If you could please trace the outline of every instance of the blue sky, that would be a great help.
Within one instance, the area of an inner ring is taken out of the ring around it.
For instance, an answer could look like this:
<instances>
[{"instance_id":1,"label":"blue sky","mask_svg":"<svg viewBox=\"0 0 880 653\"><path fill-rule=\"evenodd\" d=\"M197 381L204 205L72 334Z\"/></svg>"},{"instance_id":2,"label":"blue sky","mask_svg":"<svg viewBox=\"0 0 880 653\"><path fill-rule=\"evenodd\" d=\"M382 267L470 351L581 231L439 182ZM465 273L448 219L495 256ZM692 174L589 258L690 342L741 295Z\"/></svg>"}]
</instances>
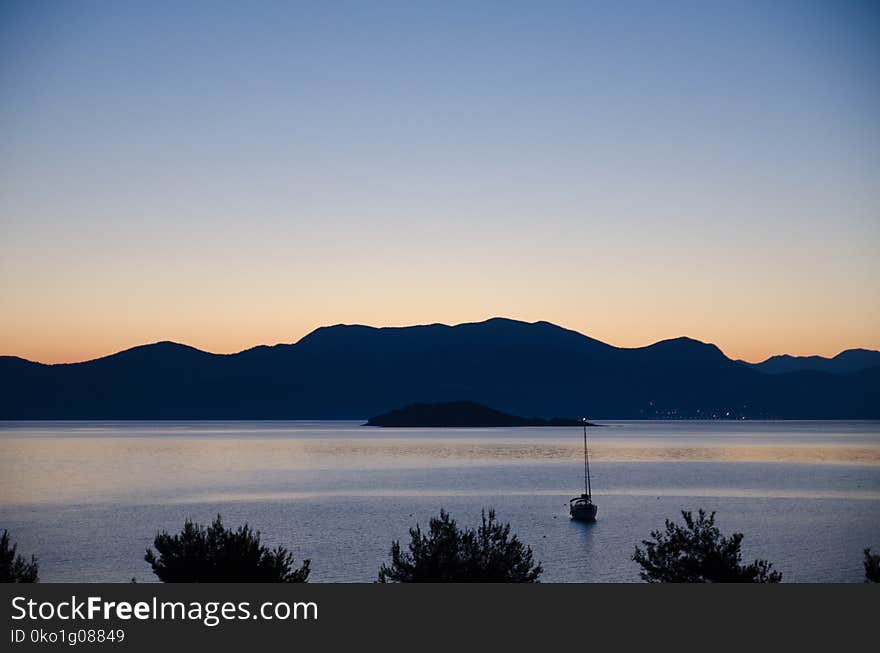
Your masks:
<instances>
[{"instance_id":1,"label":"blue sky","mask_svg":"<svg viewBox=\"0 0 880 653\"><path fill-rule=\"evenodd\" d=\"M775 352L832 354L852 346L880 348L880 11L872 2L254 3L6 2L0 9L0 311L0 352L44 360L75 360L152 340L175 339L216 351L232 351L263 342L294 341L317 325L341 322L380 324L471 321L494 315L555 322L628 347L684 334L714 342L731 355L757 359Z\"/></svg>"}]
</instances>

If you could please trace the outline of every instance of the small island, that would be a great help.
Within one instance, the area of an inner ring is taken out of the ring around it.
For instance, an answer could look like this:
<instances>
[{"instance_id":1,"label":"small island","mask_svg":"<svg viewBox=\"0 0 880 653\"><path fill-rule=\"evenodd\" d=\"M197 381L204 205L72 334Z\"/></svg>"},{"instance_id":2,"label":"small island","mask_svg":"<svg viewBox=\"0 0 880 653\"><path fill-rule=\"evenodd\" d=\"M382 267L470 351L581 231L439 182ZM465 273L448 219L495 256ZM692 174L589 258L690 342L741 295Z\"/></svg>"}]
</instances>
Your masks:
<instances>
[{"instance_id":1,"label":"small island","mask_svg":"<svg viewBox=\"0 0 880 653\"><path fill-rule=\"evenodd\" d=\"M473 401L456 401L440 403L416 403L370 418L364 426L400 428L412 427L451 428L516 427L567 427L584 425L584 420L554 417L549 419L537 418L525 418L504 413ZM597 426L587 421L586 426Z\"/></svg>"}]
</instances>

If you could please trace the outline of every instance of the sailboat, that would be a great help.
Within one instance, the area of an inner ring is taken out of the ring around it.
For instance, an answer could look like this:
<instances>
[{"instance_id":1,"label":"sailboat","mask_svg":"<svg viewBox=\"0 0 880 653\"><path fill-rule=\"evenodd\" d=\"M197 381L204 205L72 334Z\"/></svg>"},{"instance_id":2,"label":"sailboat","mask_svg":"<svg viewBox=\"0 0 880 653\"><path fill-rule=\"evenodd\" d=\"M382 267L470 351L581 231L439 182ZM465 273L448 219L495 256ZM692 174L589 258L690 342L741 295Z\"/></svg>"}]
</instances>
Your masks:
<instances>
[{"instance_id":1,"label":"sailboat","mask_svg":"<svg viewBox=\"0 0 880 653\"><path fill-rule=\"evenodd\" d=\"M585 492L579 496L570 500L570 515L571 519L581 521L595 521L597 510L597 506L592 502L588 452L586 432L587 426L587 420L584 416L582 419L583 424L584 446L584 472Z\"/></svg>"}]
</instances>

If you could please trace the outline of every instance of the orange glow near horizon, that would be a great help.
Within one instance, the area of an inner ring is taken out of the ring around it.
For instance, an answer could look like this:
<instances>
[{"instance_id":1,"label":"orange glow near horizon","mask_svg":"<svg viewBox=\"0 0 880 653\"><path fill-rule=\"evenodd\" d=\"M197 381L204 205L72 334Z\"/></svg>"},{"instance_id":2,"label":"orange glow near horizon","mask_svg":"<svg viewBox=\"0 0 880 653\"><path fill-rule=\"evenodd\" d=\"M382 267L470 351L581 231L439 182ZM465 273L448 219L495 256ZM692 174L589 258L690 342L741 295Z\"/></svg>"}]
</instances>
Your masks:
<instances>
[{"instance_id":1,"label":"orange glow near horizon","mask_svg":"<svg viewBox=\"0 0 880 653\"><path fill-rule=\"evenodd\" d=\"M344 241L312 235L307 243L298 233L242 231L234 246L203 246L204 234L184 234L160 243L150 232L112 248L88 242L0 243L0 279L0 353L48 363L88 360L142 344L168 339L217 353L230 353L262 344L293 343L317 327L342 323L378 326L474 322L498 316L530 322L544 320L622 348L643 346L680 335L715 344L728 356L755 362L777 354L833 356L848 348L880 349L880 265L874 255L875 230L866 224L863 239L833 248L818 240L776 254L776 243L727 245L721 257L713 246L669 244L657 248L650 235L624 229L585 257L580 241L559 230L547 231L528 225L499 247L472 240L464 233L437 239L422 233L388 244L354 232Z\"/></svg>"},{"instance_id":2,"label":"orange glow near horizon","mask_svg":"<svg viewBox=\"0 0 880 653\"><path fill-rule=\"evenodd\" d=\"M71 323L60 328L61 338L49 328L40 329L37 324L25 334L11 334L6 327L2 328L3 344L0 355L13 355L41 363L68 363L95 359L137 346L162 341L173 341L213 353L225 354L234 353L256 346L295 342L316 328L336 324L365 324L369 326L408 326L416 324L477 322L498 316L532 322L539 319L533 316L480 314L447 320L426 319L394 322L382 322L363 319L328 318L325 322L308 324L295 322L295 318L281 321L284 326L272 328L259 328L254 325L217 323L212 331L209 325L202 329L195 325L169 325L165 327L127 325L131 332L115 332L110 328L87 328L74 335ZM715 344L730 358L758 362L777 354L834 356L844 350L852 348L880 349L880 339L865 330L864 339L846 342L827 332L823 338L815 332L786 333L784 329L766 329L766 341L749 341L730 328L717 330L716 334L709 333L704 324L699 330L677 330L662 324L653 334L645 324L638 328L616 328L612 325L548 319L548 321L618 347L639 347L683 335Z\"/></svg>"}]
</instances>

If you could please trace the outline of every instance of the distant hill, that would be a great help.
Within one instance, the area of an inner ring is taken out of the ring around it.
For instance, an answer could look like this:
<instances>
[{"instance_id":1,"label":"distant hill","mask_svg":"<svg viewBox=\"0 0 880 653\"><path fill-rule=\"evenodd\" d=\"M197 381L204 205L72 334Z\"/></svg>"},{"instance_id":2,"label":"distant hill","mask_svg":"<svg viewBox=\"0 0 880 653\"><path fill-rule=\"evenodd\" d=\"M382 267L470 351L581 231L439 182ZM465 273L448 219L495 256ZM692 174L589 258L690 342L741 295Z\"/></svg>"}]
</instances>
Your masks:
<instances>
[{"instance_id":1,"label":"distant hill","mask_svg":"<svg viewBox=\"0 0 880 653\"><path fill-rule=\"evenodd\" d=\"M459 401L428 404L424 403L412 404L369 419L365 425L380 427L420 427L453 428L510 427L535 427L580 426L584 423L580 419L552 418L548 419L538 418L525 418L507 414L477 403L468 401ZM594 424L586 422L590 427Z\"/></svg>"},{"instance_id":2,"label":"distant hill","mask_svg":"<svg viewBox=\"0 0 880 653\"><path fill-rule=\"evenodd\" d=\"M850 349L842 352L832 358L827 358L819 356L801 356L779 355L771 357L760 363L755 364L745 363L762 372L773 374L777 374L801 371L818 371L839 374L847 374L860 371L874 367L880 366L880 351L861 349Z\"/></svg>"},{"instance_id":3,"label":"distant hill","mask_svg":"<svg viewBox=\"0 0 880 653\"><path fill-rule=\"evenodd\" d=\"M594 419L685 418L783 418L787 419L880 418L880 366L844 373L804 370L776 374L727 358L716 346L687 338L672 339L641 348L618 348L546 322L528 323L498 318L478 323L385 328L341 325L319 328L294 344L256 347L233 355L217 355L169 342L141 346L92 361L72 364L44 365L13 357L0 357L0 419L363 419L397 406L454 401L465 398L511 414L544 417L586 415Z\"/></svg>"}]
</instances>

